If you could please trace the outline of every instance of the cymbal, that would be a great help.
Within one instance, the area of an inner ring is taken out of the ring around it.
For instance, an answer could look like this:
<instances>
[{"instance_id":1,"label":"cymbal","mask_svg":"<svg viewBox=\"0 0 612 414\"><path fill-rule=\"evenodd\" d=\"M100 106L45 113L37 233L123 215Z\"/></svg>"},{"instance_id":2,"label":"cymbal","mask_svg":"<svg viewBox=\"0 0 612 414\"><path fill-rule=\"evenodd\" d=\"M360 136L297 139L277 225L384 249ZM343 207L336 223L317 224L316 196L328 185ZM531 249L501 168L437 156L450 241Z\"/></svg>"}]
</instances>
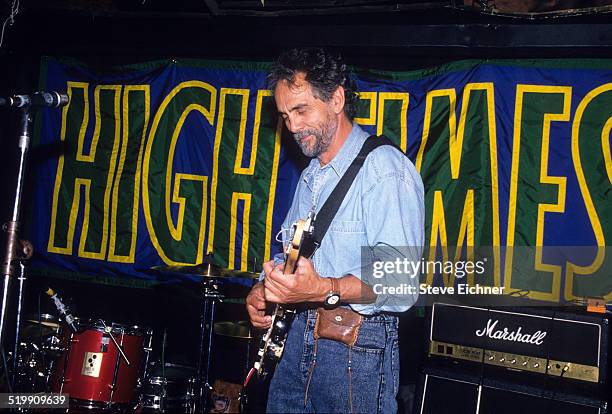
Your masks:
<instances>
[{"instance_id":1,"label":"cymbal","mask_svg":"<svg viewBox=\"0 0 612 414\"><path fill-rule=\"evenodd\" d=\"M218 322L214 324L214 331L216 334L235 338L248 339L254 338L251 334L250 325L248 321L240 321L236 322L230 321L226 321L222 322Z\"/></svg>"},{"instance_id":2,"label":"cymbal","mask_svg":"<svg viewBox=\"0 0 612 414\"><path fill-rule=\"evenodd\" d=\"M44 337L59 332L60 325L57 320L53 315L45 314L40 314L40 325L37 315L30 317L32 318L25 321L21 329L21 336L24 338L35 338L40 336Z\"/></svg>"},{"instance_id":3,"label":"cymbal","mask_svg":"<svg viewBox=\"0 0 612 414\"><path fill-rule=\"evenodd\" d=\"M157 266L151 267L151 270L163 273L173 273L197 275L206 278L233 278L256 279L259 277L259 273L239 271L230 269L222 268L213 264L201 264L193 266Z\"/></svg>"},{"instance_id":4,"label":"cymbal","mask_svg":"<svg viewBox=\"0 0 612 414\"><path fill-rule=\"evenodd\" d=\"M40 322L39 320L37 316L38 315L31 316L31 319L26 320L27 323L38 325L39 323L43 326L55 329L59 327L58 319L54 316L49 314L41 314L40 317Z\"/></svg>"}]
</instances>

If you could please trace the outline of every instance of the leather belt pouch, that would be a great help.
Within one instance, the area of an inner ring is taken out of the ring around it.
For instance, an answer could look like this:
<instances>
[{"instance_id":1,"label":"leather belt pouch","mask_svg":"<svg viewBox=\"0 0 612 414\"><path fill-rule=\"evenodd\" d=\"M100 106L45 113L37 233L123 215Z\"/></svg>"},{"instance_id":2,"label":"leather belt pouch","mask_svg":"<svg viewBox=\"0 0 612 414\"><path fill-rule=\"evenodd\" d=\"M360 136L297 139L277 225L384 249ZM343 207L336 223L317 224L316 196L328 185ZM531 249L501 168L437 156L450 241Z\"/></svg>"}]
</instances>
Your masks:
<instances>
[{"instance_id":1,"label":"leather belt pouch","mask_svg":"<svg viewBox=\"0 0 612 414\"><path fill-rule=\"evenodd\" d=\"M314 332L315 339L323 338L338 341L350 346L354 345L357 339L358 335L363 319L359 313L355 312L347 308L339 307L334 309L330 309L318 308Z\"/></svg>"}]
</instances>

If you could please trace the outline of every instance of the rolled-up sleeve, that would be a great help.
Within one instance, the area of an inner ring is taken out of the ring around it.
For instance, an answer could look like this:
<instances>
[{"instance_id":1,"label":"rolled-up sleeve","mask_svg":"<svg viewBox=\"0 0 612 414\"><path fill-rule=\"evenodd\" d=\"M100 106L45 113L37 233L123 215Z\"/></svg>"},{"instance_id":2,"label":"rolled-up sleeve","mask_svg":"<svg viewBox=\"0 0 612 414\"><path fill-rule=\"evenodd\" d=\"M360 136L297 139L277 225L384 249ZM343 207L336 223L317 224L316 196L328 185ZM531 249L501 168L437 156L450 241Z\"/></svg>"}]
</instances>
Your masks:
<instances>
[{"instance_id":1,"label":"rolled-up sleeve","mask_svg":"<svg viewBox=\"0 0 612 414\"><path fill-rule=\"evenodd\" d=\"M402 160L396 169L384 171L374 176L375 182L363 193L362 197L366 235L368 246L362 250L361 265L350 272L374 289L377 296L376 302L368 304L350 304L352 309L363 314L372 314L384 311L389 312L403 312L410 308L418 299L419 274L414 271L421 259L424 240L424 194L422 181L413 164L407 158ZM387 269L393 268L393 271L385 271L384 276L372 277L374 262L391 263ZM384 287L393 287L392 293L379 294Z\"/></svg>"}]
</instances>

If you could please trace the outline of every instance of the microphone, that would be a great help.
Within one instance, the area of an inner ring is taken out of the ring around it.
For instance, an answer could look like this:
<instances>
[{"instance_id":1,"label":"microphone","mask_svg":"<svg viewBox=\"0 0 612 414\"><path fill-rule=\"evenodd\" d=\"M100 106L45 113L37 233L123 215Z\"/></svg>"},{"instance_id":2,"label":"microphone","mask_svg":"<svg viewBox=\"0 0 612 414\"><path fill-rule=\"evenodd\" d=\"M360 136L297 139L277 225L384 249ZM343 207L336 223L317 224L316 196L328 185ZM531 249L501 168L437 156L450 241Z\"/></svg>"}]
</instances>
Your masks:
<instances>
[{"instance_id":1,"label":"microphone","mask_svg":"<svg viewBox=\"0 0 612 414\"><path fill-rule=\"evenodd\" d=\"M67 94L54 91L48 92L43 92L39 91L31 95L14 95L13 97L5 98L0 98L0 106L4 106L20 108L29 106L38 107L48 107L55 108L65 106L70 101Z\"/></svg>"},{"instance_id":2,"label":"microphone","mask_svg":"<svg viewBox=\"0 0 612 414\"><path fill-rule=\"evenodd\" d=\"M64 317L65 321L75 333L77 330L74 317L68 312L68 310L61 300L57 294L52 288L48 288L46 293L53 301L56 307L60 314Z\"/></svg>"}]
</instances>

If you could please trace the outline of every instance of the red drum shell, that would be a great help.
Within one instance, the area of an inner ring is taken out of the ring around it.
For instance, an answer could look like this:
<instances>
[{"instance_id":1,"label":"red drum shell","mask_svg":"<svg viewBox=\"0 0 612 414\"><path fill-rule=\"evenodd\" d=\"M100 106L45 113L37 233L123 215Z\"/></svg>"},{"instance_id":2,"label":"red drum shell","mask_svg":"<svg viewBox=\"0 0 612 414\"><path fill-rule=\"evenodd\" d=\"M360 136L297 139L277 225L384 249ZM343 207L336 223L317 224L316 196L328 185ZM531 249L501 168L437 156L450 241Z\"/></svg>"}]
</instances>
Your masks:
<instances>
[{"instance_id":1,"label":"red drum shell","mask_svg":"<svg viewBox=\"0 0 612 414\"><path fill-rule=\"evenodd\" d=\"M73 399L110 404L126 404L132 402L136 399L135 391L142 364L145 351L145 343L147 333L142 328L125 326L117 324L110 324L112 334L117 343L121 344L130 363L129 367L108 335L104 333L104 328L102 324L88 322L80 325L80 332L67 332L66 343L66 349L58 361L55 372L52 391L66 393ZM119 363L114 391L112 386L117 364Z\"/></svg>"}]
</instances>

